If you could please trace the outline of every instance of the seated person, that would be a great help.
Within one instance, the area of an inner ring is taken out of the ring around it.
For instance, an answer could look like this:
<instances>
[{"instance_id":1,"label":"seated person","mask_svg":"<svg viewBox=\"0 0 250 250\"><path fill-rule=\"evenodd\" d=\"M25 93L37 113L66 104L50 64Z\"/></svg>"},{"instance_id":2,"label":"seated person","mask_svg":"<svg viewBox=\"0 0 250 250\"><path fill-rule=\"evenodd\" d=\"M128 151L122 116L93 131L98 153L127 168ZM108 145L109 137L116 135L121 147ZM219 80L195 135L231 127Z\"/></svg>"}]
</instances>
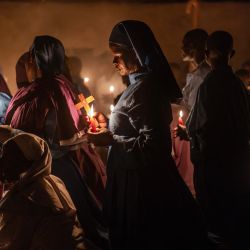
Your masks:
<instances>
[{"instance_id":1,"label":"seated person","mask_svg":"<svg viewBox=\"0 0 250 250\"><path fill-rule=\"evenodd\" d=\"M0 249L4 250L39 249L53 250L96 249L85 237L76 216L76 209L62 181L57 177L50 175L52 158L47 144L40 137L13 129L7 126L0 126L0 181L4 183L8 186L8 190L0 201Z\"/></svg>"}]
</instances>

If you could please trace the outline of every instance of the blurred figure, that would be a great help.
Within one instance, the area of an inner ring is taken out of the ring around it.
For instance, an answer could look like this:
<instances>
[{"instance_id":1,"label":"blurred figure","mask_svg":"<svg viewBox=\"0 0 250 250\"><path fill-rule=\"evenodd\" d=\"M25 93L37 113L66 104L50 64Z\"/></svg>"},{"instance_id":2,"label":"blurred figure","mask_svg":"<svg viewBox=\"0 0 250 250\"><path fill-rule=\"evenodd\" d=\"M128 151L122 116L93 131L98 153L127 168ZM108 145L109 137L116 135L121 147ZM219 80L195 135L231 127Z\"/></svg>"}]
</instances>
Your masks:
<instances>
[{"instance_id":1,"label":"blurred figure","mask_svg":"<svg viewBox=\"0 0 250 250\"><path fill-rule=\"evenodd\" d=\"M191 155L195 168L194 175L196 195L197 199L201 206L206 217L211 232L220 236L230 245L230 249L241 250L250 249L250 229L249 231L250 217L249 213L250 207L249 140L250 136L250 131L249 110L246 90L244 85L234 74L229 64L231 58L235 52L233 48L233 38L228 32L222 31L216 31L209 36L207 42L206 59L212 70L207 76L204 81L200 86L195 104L186 124L187 124L188 134L191 141Z\"/></svg>"},{"instance_id":2,"label":"blurred figure","mask_svg":"<svg viewBox=\"0 0 250 250\"><path fill-rule=\"evenodd\" d=\"M35 75L34 77L33 72L31 69L31 64L30 53L28 52L23 53L16 63L16 82L18 89L22 88L23 87L28 87L33 80L34 82Z\"/></svg>"},{"instance_id":3,"label":"blurred figure","mask_svg":"<svg viewBox=\"0 0 250 250\"><path fill-rule=\"evenodd\" d=\"M245 69L240 69L235 72L236 76L240 78L240 79L245 85L249 93L250 91L250 71L249 71Z\"/></svg>"},{"instance_id":4,"label":"blurred figure","mask_svg":"<svg viewBox=\"0 0 250 250\"><path fill-rule=\"evenodd\" d=\"M87 250L92 250L97 249L86 239L76 216L76 209L62 181L58 178L50 174L52 160L48 145L40 138L34 135L19 131L7 126L0 126L0 142L1 146L0 157L0 180L5 183L8 189L5 195L0 201L0 248L3 250L20 250L27 249L34 250L39 249L54 250L61 249L74 250L78 249Z\"/></svg>"},{"instance_id":5,"label":"blurred figure","mask_svg":"<svg viewBox=\"0 0 250 250\"><path fill-rule=\"evenodd\" d=\"M9 103L11 99L11 94L6 82L3 76L0 73L0 125L5 123L5 116Z\"/></svg>"},{"instance_id":6,"label":"blurred figure","mask_svg":"<svg viewBox=\"0 0 250 250\"><path fill-rule=\"evenodd\" d=\"M197 91L200 85L203 81L206 76L211 70L209 66L205 60L205 45L208 35L206 31L201 29L193 29L185 34L183 39L182 54L182 58L184 62L188 62L194 64L194 70L187 75L186 80L186 84L182 91L183 95L183 104L189 112L192 108L196 99Z\"/></svg>"},{"instance_id":7,"label":"blurred figure","mask_svg":"<svg viewBox=\"0 0 250 250\"><path fill-rule=\"evenodd\" d=\"M30 50L30 57L27 72L30 72L30 78L27 74L27 79L33 82L28 86L19 90L13 98L8 109L5 122L15 128L20 129L37 135L45 139L49 146L52 153L52 173L63 180L77 209L78 218L85 230L86 236L98 245L102 246L106 244L106 232L103 224L101 212L106 178L104 166L100 158L94 150L86 141L85 131L87 127L75 105L78 101L74 93L71 88L71 84L68 79L64 76L65 68L65 52L62 43L56 38L49 36L39 36L35 38Z\"/></svg>"},{"instance_id":8,"label":"blurred figure","mask_svg":"<svg viewBox=\"0 0 250 250\"><path fill-rule=\"evenodd\" d=\"M81 75L82 67L82 63L80 59L80 58L74 56L70 56L68 57L67 58L67 63L69 68L69 72L72 80L73 85L72 85L75 92L79 94L82 93L86 97L90 96L91 94L88 88L85 84L84 80Z\"/></svg>"},{"instance_id":9,"label":"blurred figure","mask_svg":"<svg viewBox=\"0 0 250 250\"><path fill-rule=\"evenodd\" d=\"M246 60L248 61L243 62L241 68L246 70L250 72L250 60Z\"/></svg>"}]
</instances>

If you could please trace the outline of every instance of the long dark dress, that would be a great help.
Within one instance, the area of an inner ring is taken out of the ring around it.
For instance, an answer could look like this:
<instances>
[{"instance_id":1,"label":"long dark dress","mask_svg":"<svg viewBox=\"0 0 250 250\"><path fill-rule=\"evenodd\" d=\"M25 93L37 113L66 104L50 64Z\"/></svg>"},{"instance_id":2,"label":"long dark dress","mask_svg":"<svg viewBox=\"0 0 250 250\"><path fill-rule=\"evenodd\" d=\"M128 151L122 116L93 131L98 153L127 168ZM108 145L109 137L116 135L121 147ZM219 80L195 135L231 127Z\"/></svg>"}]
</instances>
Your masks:
<instances>
[{"instance_id":1,"label":"long dark dress","mask_svg":"<svg viewBox=\"0 0 250 250\"><path fill-rule=\"evenodd\" d=\"M151 74L134 74L129 76L131 84L123 93L111 115L110 122L110 129L114 134L115 142L110 149L107 169L108 173L107 188L107 194L105 206L105 212L107 216L110 235L111 248L116 250L151 249L157 250L168 249L201 249L205 238L205 234L199 211L191 194L179 175L171 155L171 139L169 126L172 118L170 105L160 87L156 87L154 83L157 79Z\"/></svg>"},{"instance_id":2,"label":"long dark dress","mask_svg":"<svg viewBox=\"0 0 250 250\"><path fill-rule=\"evenodd\" d=\"M225 237L232 245L236 242L236 249L249 249L250 245L250 232L249 228L250 218L249 214L250 202L249 147L248 143L250 130L249 113L246 90L242 82L233 74L232 70L228 65L214 69L205 79L198 91L197 99L191 114L187 122L187 126L191 140L191 153L194 164L194 179L197 198L206 216L211 231ZM241 244L248 244L247 248L240 248Z\"/></svg>"},{"instance_id":3,"label":"long dark dress","mask_svg":"<svg viewBox=\"0 0 250 250\"><path fill-rule=\"evenodd\" d=\"M53 156L52 169L52 173L63 180L68 190L77 209L77 214L80 222L86 232L86 236L99 246L103 246L107 245L107 238L106 233L102 225L102 217L101 212L104 192L105 176L104 165L94 150L85 142L76 140L80 138L84 125L81 121L81 118L74 105L75 103L74 94L71 90L69 81L62 75L57 75L53 77L40 78L25 88L21 88L13 98L9 106L6 116L6 124L10 124L14 128L35 134L45 139L48 143Z\"/></svg>"}]
</instances>

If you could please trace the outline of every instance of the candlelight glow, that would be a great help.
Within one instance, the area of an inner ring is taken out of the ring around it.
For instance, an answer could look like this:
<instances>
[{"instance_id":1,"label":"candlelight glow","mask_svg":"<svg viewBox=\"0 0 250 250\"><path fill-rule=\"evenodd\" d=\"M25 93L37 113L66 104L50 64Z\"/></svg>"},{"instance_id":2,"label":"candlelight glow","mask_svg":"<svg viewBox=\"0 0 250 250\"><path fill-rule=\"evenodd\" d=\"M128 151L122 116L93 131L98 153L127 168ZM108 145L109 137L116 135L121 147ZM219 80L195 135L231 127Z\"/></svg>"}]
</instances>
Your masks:
<instances>
[{"instance_id":1,"label":"candlelight glow","mask_svg":"<svg viewBox=\"0 0 250 250\"><path fill-rule=\"evenodd\" d=\"M179 117L182 118L183 116L184 115L182 110L180 110L179 113Z\"/></svg>"},{"instance_id":2,"label":"candlelight glow","mask_svg":"<svg viewBox=\"0 0 250 250\"><path fill-rule=\"evenodd\" d=\"M90 79L89 77L84 77L84 82L87 83L91 80Z\"/></svg>"},{"instance_id":3,"label":"candlelight glow","mask_svg":"<svg viewBox=\"0 0 250 250\"><path fill-rule=\"evenodd\" d=\"M115 88L112 84L109 88L110 93L113 93L115 89Z\"/></svg>"},{"instance_id":4,"label":"candlelight glow","mask_svg":"<svg viewBox=\"0 0 250 250\"><path fill-rule=\"evenodd\" d=\"M94 109L92 104L89 112L88 115L91 119L94 115Z\"/></svg>"},{"instance_id":5,"label":"candlelight glow","mask_svg":"<svg viewBox=\"0 0 250 250\"><path fill-rule=\"evenodd\" d=\"M114 109L114 105L110 105L110 110L112 113Z\"/></svg>"}]
</instances>

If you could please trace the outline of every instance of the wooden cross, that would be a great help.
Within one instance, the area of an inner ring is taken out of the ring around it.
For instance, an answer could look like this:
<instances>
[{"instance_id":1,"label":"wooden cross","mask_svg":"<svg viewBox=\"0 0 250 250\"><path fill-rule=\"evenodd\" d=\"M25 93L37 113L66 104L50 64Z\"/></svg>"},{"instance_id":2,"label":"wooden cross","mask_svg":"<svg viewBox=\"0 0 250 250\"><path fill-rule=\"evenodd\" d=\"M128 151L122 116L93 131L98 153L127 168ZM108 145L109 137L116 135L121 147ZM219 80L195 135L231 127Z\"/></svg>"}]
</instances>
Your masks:
<instances>
[{"instance_id":1,"label":"wooden cross","mask_svg":"<svg viewBox=\"0 0 250 250\"><path fill-rule=\"evenodd\" d=\"M200 8L200 4L199 4L198 0L189 0L186 7L186 14L191 15L191 13L193 13L192 18L192 26L193 28L197 28L198 26L198 20Z\"/></svg>"},{"instance_id":2,"label":"wooden cross","mask_svg":"<svg viewBox=\"0 0 250 250\"><path fill-rule=\"evenodd\" d=\"M95 100L93 96L88 96L90 97L85 98L83 94L79 94L78 96L80 100L81 101L74 106L78 109L76 110L81 110L79 109L84 108L87 114L89 114L90 108L89 103L93 102Z\"/></svg>"}]
</instances>

